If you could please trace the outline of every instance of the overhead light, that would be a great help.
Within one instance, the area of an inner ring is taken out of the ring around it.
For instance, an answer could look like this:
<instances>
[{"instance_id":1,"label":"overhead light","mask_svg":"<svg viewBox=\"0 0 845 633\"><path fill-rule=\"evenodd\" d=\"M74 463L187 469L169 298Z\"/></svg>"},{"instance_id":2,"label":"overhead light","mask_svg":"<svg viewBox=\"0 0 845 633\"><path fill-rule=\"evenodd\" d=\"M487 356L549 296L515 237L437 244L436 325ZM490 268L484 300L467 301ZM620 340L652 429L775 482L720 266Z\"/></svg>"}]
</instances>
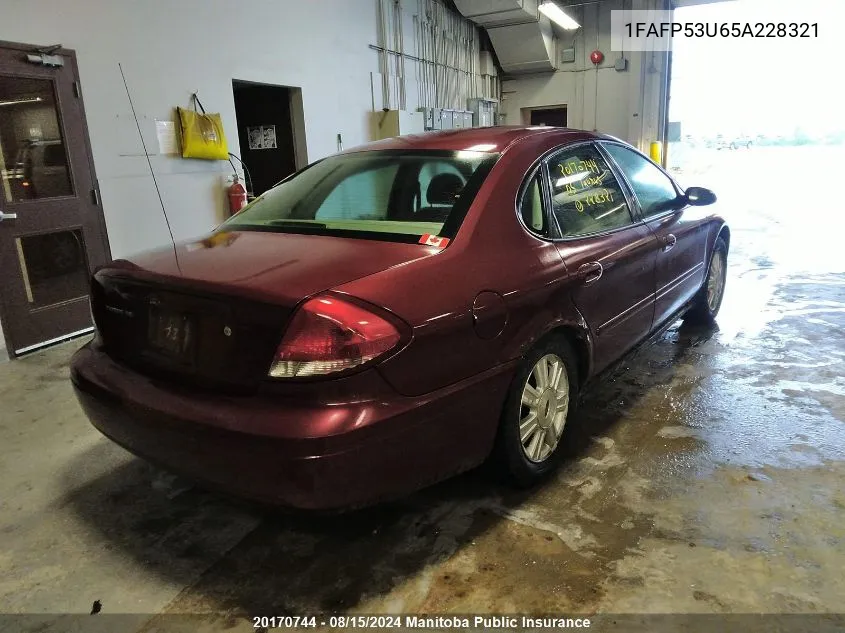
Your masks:
<instances>
[{"instance_id":1,"label":"overhead light","mask_svg":"<svg viewBox=\"0 0 845 633\"><path fill-rule=\"evenodd\" d=\"M474 160L483 158L487 156L486 150L466 149L468 150L460 150L456 152L456 158L463 160Z\"/></svg>"},{"instance_id":2,"label":"overhead light","mask_svg":"<svg viewBox=\"0 0 845 633\"><path fill-rule=\"evenodd\" d=\"M559 179L555 182L555 188L561 188L568 184L572 184L582 180L589 176L591 172L580 172L572 175L563 177Z\"/></svg>"},{"instance_id":3,"label":"overhead light","mask_svg":"<svg viewBox=\"0 0 845 633\"><path fill-rule=\"evenodd\" d=\"M539 11L549 18L550 20L566 30L576 30L581 26L572 18L568 15L556 4L550 1L546 1L539 5Z\"/></svg>"},{"instance_id":4,"label":"overhead light","mask_svg":"<svg viewBox=\"0 0 845 633\"><path fill-rule=\"evenodd\" d=\"M4 101L0 101L0 106L4 106L21 104L39 102L43 101L43 98L39 97L34 97L30 98L26 98L13 100Z\"/></svg>"}]
</instances>

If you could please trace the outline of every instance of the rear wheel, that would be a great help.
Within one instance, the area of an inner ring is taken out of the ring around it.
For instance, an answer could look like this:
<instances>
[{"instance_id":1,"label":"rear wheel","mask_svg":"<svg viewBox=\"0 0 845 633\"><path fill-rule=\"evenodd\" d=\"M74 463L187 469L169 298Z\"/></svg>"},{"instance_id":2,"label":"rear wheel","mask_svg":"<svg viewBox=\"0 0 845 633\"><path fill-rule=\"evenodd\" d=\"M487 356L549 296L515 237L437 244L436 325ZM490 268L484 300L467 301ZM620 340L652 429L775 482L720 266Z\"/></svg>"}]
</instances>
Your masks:
<instances>
[{"instance_id":1,"label":"rear wheel","mask_svg":"<svg viewBox=\"0 0 845 633\"><path fill-rule=\"evenodd\" d=\"M684 316L685 320L702 323L711 322L716 318L722 302L726 283L727 263L727 246L721 237L716 240L705 280L689 311Z\"/></svg>"},{"instance_id":2,"label":"rear wheel","mask_svg":"<svg viewBox=\"0 0 845 633\"><path fill-rule=\"evenodd\" d=\"M497 451L500 462L504 465L512 481L519 485L526 486L536 482L555 467L561 454L560 443L566 424L573 412L578 390L577 364L571 347L564 337L553 337L540 344L525 357L511 385L503 411L497 438Z\"/></svg>"}]
</instances>

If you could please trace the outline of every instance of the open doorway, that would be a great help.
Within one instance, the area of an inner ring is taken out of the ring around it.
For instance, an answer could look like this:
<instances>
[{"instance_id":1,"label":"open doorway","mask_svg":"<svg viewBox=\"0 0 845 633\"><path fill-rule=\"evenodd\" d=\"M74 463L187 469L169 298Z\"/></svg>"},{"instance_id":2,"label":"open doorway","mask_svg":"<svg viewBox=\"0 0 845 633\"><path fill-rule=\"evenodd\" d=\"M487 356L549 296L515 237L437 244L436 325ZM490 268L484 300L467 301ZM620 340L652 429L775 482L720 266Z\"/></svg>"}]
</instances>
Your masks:
<instances>
[{"instance_id":1,"label":"open doorway","mask_svg":"<svg viewBox=\"0 0 845 633\"><path fill-rule=\"evenodd\" d=\"M240 146L240 156L248 171L247 188L256 196L261 194L286 177L307 164L304 141L304 117L301 92L299 88L233 80L234 100Z\"/></svg>"},{"instance_id":2,"label":"open doorway","mask_svg":"<svg viewBox=\"0 0 845 633\"><path fill-rule=\"evenodd\" d=\"M841 231L825 229L841 224L839 208L831 196L845 163L845 132L838 83L830 81L830 68L819 60L837 60L841 46L835 31L812 33L812 24L836 23L845 17L845 3L832 3L827 0L804 0L800 5L754 0L683 7L674 12L677 24L734 24L742 25L807 23L810 37L720 37L716 46L713 38L679 37L672 39L667 165L682 187L699 186L713 190L719 199L715 210L727 218L732 233L727 288L720 318L721 334L744 332L744 336L765 325L765 319L790 305L809 311L841 310L843 291L834 298L831 289L845 289L845 260L841 256ZM842 322L832 314L822 317L831 323L814 334L820 339L841 336ZM783 334L783 338L785 349L799 349L799 344ZM789 90L784 90L784 78L789 78Z\"/></svg>"},{"instance_id":3,"label":"open doorway","mask_svg":"<svg viewBox=\"0 0 845 633\"><path fill-rule=\"evenodd\" d=\"M567 106L556 106L554 107L528 108L524 108L522 113L523 123L533 126L537 126L542 125L560 127L567 127Z\"/></svg>"}]
</instances>

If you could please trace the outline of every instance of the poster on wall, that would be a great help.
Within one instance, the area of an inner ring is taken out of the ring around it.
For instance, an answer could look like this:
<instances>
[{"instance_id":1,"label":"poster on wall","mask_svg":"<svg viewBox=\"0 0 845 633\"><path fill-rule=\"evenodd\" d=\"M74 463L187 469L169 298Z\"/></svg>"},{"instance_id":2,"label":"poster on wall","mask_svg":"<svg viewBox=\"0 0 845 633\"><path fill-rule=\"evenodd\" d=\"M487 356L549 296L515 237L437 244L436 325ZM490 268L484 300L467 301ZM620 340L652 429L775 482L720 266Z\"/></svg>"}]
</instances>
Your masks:
<instances>
[{"instance_id":1,"label":"poster on wall","mask_svg":"<svg viewBox=\"0 0 845 633\"><path fill-rule=\"evenodd\" d=\"M273 149L277 148L276 134L275 125L265 125L263 126L253 126L247 127L247 131L249 146L249 150L266 149Z\"/></svg>"},{"instance_id":2,"label":"poster on wall","mask_svg":"<svg viewBox=\"0 0 845 633\"><path fill-rule=\"evenodd\" d=\"M262 126L263 136L263 149L274 149L277 147L276 140L276 134L275 125L270 126Z\"/></svg>"},{"instance_id":3,"label":"poster on wall","mask_svg":"<svg viewBox=\"0 0 845 633\"><path fill-rule=\"evenodd\" d=\"M161 120L155 119L157 137L159 148L159 153L163 155L174 155L179 153L179 145L175 121L169 120Z\"/></svg>"}]
</instances>

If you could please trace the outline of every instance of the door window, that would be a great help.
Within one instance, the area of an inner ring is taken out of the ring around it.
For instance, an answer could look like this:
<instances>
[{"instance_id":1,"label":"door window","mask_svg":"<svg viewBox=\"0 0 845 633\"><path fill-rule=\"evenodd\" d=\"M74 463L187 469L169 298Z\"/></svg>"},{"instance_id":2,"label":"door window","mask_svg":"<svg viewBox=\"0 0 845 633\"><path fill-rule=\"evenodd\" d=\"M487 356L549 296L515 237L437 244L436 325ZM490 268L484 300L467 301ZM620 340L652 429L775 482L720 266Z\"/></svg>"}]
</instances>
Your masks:
<instances>
[{"instance_id":1,"label":"door window","mask_svg":"<svg viewBox=\"0 0 845 633\"><path fill-rule=\"evenodd\" d=\"M30 200L73 195L66 153L55 102L53 84L51 80L0 76L0 188L7 203L14 203Z\"/></svg>"},{"instance_id":2,"label":"door window","mask_svg":"<svg viewBox=\"0 0 845 633\"><path fill-rule=\"evenodd\" d=\"M678 193L672 181L663 171L637 152L623 146L615 144L604 144L603 146L617 163L627 178L637 198L644 217L652 216L677 207Z\"/></svg>"},{"instance_id":3,"label":"door window","mask_svg":"<svg viewBox=\"0 0 845 633\"><path fill-rule=\"evenodd\" d=\"M80 229L72 229L15 237L15 243L26 295L30 308L40 308L88 296L89 271L83 234Z\"/></svg>"},{"instance_id":4,"label":"door window","mask_svg":"<svg viewBox=\"0 0 845 633\"><path fill-rule=\"evenodd\" d=\"M634 221L622 190L607 164L595 147L590 144L567 149L552 157L548 163L552 195L552 209L563 237L581 236L604 232L628 226Z\"/></svg>"}]
</instances>

